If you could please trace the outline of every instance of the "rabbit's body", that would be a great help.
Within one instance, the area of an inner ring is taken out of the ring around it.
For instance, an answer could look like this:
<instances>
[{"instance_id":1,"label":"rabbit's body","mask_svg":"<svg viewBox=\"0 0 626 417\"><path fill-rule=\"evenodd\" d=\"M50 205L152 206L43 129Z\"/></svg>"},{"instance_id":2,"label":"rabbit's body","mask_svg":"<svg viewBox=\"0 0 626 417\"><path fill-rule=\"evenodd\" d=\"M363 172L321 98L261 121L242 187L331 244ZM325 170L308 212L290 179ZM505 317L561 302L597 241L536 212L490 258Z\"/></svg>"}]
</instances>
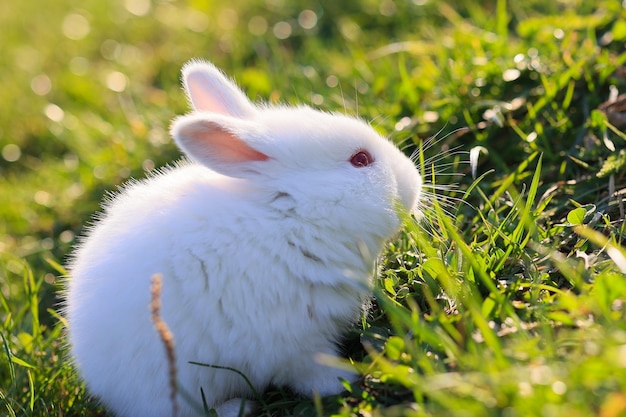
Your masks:
<instances>
[{"instance_id":1,"label":"rabbit's body","mask_svg":"<svg viewBox=\"0 0 626 417\"><path fill-rule=\"evenodd\" d=\"M150 279L156 273L163 275L162 318L174 334L178 389L199 400L202 387L209 407L216 407L220 417L238 414L240 397L251 397L246 381L235 372L196 365L189 361L234 368L245 374L258 391L271 384L286 385L303 394L335 394L343 390L340 378L353 380L356 374L317 363L317 354L337 355L337 343L346 329L359 317L361 306L367 300L376 257L400 225L395 205L400 202L409 210L415 210L422 183L410 160L361 121L308 108L256 108L210 64L193 64L186 69L186 87L196 111L175 121L173 133L183 151L199 162L183 162L148 179L131 184L108 203L104 213L74 255L66 302L72 355L89 389L119 416L167 416L171 414L169 372L165 349L150 319ZM179 396L180 416L192 416L197 412L184 398Z\"/></svg>"}]
</instances>

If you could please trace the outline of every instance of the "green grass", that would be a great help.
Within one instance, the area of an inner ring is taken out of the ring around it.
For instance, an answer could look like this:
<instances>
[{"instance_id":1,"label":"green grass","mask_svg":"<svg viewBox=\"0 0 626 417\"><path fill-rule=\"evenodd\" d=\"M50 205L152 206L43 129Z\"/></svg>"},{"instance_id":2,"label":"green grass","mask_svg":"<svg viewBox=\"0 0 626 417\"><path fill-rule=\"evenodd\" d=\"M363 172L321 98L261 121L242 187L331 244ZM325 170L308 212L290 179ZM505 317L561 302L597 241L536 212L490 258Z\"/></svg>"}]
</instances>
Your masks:
<instances>
[{"instance_id":1,"label":"green grass","mask_svg":"<svg viewBox=\"0 0 626 417\"><path fill-rule=\"evenodd\" d=\"M626 89L626 10L618 1L407 1L259 1L203 2L62 0L53 2L25 1L0 3L0 202L0 416L104 416L65 361L66 349L57 295L62 288L62 264L108 189L180 157L166 131L171 118L187 109L178 81L181 64L194 56L210 59L239 81L251 97L314 106L361 116L410 152L439 131L437 143L424 151L423 169L430 183L458 185L427 205L422 226L411 222L383 256L374 309L349 335L347 349L364 376L346 395L309 401L276 389L263 395L263 415L562 416L626 416L626 259L623 199L626 182L625 135L617 117L598 110L614 90ZM427 159L456 147L467 154L452 153L432 167Z\"/></svg>"}]
</instances>

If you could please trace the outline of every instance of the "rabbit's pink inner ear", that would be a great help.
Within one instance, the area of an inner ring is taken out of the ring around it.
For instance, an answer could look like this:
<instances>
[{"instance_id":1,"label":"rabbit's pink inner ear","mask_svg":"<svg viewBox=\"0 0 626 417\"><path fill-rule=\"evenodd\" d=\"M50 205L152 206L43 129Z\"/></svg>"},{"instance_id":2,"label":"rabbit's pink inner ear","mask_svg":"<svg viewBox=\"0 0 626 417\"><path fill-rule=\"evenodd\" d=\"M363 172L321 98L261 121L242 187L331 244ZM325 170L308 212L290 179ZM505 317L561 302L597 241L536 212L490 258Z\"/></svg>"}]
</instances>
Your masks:
<instances>
[{"instance_id":1,"label":"rabbit's pink inner ear","mask_svg":"<svg viewBox=\"0 0 626 417\"><path fill-rule=\"evenodd\" d=\"M194 108L198 110L212 112L220 114L228 114L230 113L224 99L219 100L219 96L215 97L217 94L214 90L213 92L207 91L207 80L201 79L207 75L197 73L193 73L188 75L186 82L187 92Z\"/></svg>"},{"instance_id":2,"label":"rabbit's pink inner ear","mask_svg":"<svg viewBox=\"0 0 626 417\"><path fill-rule=\"evenodd\" d=\"M197 159L204 161L211 165L216 163L221 164L243 163L257 161L264 161L270 158L267 155L254 149L234 134L224 129L220 126L202 123L193 127L191 126L180 131L179 141L186 152Z\"/></svg>"},{"instance_id":3,"label":"rabbit's pink inner ear","mask_svg":"<svg viewBox=\"0 0 626 417\"><path fill-rule=\"evenodd\" d=\"M236 163L256 161L264 161L268 159L268 156L258 151L251 147L239 138L229 132L222 130L216 130L212 136L211 134L214 149L222 162L231 163Z\"/></svg>"}]
</instances>

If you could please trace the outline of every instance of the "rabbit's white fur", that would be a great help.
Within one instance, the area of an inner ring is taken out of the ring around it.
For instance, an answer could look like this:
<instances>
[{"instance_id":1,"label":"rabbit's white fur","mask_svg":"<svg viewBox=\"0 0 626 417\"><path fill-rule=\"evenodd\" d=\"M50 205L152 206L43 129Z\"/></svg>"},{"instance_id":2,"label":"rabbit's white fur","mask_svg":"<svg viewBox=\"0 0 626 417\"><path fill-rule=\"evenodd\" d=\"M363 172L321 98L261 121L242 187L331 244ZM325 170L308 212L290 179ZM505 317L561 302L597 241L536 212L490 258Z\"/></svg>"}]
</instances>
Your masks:
<instances>
[{"instance_id":1,"label":"rabbit's white fur","mask_svg":"<svg viewBox=\"0 0 626 417\"><path fill-rule=\"evenodd\" d=\"M72 357L89 390L118 416L167 416L171 414L169 375L165 349L150 318L150 279L156 273L163 274L162 317L174 335L177 373L180 388L199 401L202 387L209 407L215 407L220 417L237 416L241 398L252 394L244 379L233 371L194 365L190 361L235 368L245 374L259 392L270 384L287 386L304 395L340 393L343 389L340 379L355 380L356 374L317 363L316 354L338 355L336 345L347 328L359 317L361 307L368 296L376 257L399 226L397 202L410 211L416 210L421 190L421 178L410 160L361 120L304 108L256 106L212 64L195 61L183 68L184 85L194 111L175 120L171 131L178 145L190 159L140 182L132 182L106 204L104 212L73 255L65 300ZM350 157L363 149L374 159L368 166L354 167ZM196 415L198 411L179 394L179 416Z\"/></svg>"}]
</instances>

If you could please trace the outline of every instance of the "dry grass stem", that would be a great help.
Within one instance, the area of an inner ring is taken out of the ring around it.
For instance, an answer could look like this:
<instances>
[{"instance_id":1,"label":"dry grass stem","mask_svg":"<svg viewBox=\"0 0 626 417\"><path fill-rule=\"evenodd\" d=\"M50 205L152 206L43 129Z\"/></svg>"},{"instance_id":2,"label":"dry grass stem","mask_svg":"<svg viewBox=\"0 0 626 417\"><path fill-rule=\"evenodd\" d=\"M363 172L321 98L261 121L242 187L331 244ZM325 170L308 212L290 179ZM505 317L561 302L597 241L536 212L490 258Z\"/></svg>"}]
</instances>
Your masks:
<instances>
[{"instance_id":1,"label":"dry grass stem","mask_svg":"<svg viewBox=\"0 0 626 417\"><path fill-rule=\"evenodd\" d=\"M177 395L177 370L175 360L174 338L166 323L162 319L160 315L161 303L160 299L162 287L162 278L161 274L156 274L152 276L151 297L151 310L152 320L159 335L165 347L167 356L169 371L170 395L172 406L173 416L176 416L178 412Z\"/></svg>"}]
</instances>

